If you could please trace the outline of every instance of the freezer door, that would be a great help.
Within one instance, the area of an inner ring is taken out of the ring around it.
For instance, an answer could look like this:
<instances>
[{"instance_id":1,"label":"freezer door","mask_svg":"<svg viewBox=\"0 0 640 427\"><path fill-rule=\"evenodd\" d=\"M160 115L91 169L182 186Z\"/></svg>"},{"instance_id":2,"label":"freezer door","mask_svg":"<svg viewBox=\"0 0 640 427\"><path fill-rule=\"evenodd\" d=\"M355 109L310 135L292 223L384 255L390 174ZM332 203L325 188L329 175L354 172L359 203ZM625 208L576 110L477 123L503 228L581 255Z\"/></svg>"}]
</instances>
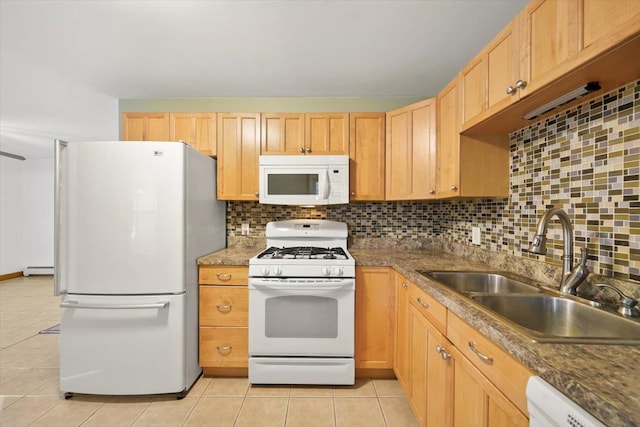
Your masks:
<instances>
[{"instance_id":1,"label":"freezer door","mask_svg":"<svg viewBox=\"0 0 640 427\"><path fill-rule=\"evenodd\" d=\"M57 173L57 227L56 281L62 293L97 294L150 294L177 293L185 291L185 167L184 144L147 142L69 142L60 150Z\"/></svg>"},{"instance_id":2,"label":"freezer door","mask_svg":"<svg viewBox=\"0 0 640 427\"><path fill-rule=\"evenodd\" d=\"M173 296L107 297L66 295L62 303L61 331L59 340L60 360L60 391L95 394L150 394L179 392L189 387L197 377L186 373L186 359L188 351L197 352L197 348L187 349L185 343L184 305L185 295Z\"/></svg>"}]
</instances>

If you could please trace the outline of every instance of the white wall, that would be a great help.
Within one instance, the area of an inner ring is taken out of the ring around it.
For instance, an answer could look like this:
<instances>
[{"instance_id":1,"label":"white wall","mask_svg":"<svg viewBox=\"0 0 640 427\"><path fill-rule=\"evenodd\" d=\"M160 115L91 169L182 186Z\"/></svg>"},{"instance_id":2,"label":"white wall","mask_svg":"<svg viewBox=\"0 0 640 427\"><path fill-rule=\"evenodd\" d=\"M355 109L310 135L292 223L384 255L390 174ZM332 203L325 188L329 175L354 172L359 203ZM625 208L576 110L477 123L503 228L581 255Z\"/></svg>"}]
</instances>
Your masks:
<instances>
[{"instance_id":1,"label":"white wall","mask_svg":"<svg viewBox=\"0 0 640 427\"><path fill-rule=\"evenodd\" d=\"M29 159L25 162L25 171L23 176L22 195L23 248L24 262L31 266L53 266L53 246L54 242L53 229L54 223L53 219L54 211L53 206L54 174L53 159Z\"/></svg>"},{"instance_id":2,"label":"white wall","mask_svg":"<svg viewBox=\"0 0 640 427\"><path fill-rule=\"evenodd\" d=\"M0 65L0 150L26 157L26 162L0 156L1 175L0 192L0 275L21 271L27 266L53 266L53 166L54 138L74 141L99 140L117 140L119 135L118 100L43 67L30 64L20 57L3 50Z\"/></svg>"},{"instance_id":3,"label":"white wall","mask_svg":"<svg viewBox=\"0 0 640 427\"><path fill-rule=\"evenodd\" d=\"M53 266L53 159L35 159L22 161L0 156L0 275L18 272L29 266Z\"/></svg>"},{"instance_id":4,"label":"white wall","mask_svg":"<svg viewBox=\"0 0 640 427\"><path fill-rule=\"evenodd\" d=\"M23 228L22 212L23 208L22 185L25 167L25 161L0 156L0 274L6 274L21 271L23 267L23 242L22 238Z\"/></svg>"}]
</instances>

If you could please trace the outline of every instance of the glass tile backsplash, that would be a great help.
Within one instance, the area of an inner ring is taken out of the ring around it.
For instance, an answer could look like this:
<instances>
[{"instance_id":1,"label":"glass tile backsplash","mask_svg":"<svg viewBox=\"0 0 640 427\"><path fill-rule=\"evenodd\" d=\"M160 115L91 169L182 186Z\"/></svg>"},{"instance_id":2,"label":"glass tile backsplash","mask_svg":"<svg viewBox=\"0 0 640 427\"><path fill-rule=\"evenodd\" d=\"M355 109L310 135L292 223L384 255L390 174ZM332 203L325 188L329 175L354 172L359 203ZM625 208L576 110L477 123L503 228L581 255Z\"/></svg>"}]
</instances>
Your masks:
<instances>
[{"instance_id":1,"label":"glass tile backsplash","mask_svg":"<svg viewBox=\"0 0 640 427\"><path fill-rule=\"evenodd\" d=\"M297 218L317 218L348 222L350 236L358 238L437 238L470 245L472 226L479 226L483 232L481 248L541 260L560 265L562 253L561 228L554 220L549 228L548 254L543 257L522 252L534 235L538 219L549 207L560 207L566 210L574 223L576 257L583 246L589 249L589 268L595 273L623 280L640 281L640 80L510 134L510 198L442 201L374 202L310 208L269 205L261 205L255 202L229 202L227 209L228 236L240 236L240 223L250 223L253 236L264 236L267 221Z\"/></svg>"}]
</instances>

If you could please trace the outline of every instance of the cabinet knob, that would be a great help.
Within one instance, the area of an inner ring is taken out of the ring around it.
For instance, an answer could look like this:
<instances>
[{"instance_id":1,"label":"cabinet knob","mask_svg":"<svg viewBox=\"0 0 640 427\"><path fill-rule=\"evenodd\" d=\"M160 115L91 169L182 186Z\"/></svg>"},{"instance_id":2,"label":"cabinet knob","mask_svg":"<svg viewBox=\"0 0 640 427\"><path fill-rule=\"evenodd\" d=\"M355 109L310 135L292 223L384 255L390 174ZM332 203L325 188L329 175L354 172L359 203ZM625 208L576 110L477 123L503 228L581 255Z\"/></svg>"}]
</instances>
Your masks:
<instances>
[{"instance_id":1,"label":"cabinet knob","mask_svg":"<svg viewBox=\"0 0 640 427\"><path fill-rule=\"evenodd\" d=\"M259 197L259 192L255 192L254 195L257 197Z\"/></svg>"},{"instance_id":2,"label":"cabinet knob","mask_svg":"<svg viewBox=\"0 0 640 427\"><path fill-rule=\"evenodd\" d=\"M311 153L312 151L310 147L307 147L306 150L307 153Z\"/></svg>"},{"instance_id":3,"label":"cabinet knob","mask_svg":"<svg viewBox=\"0 0 640 427\"><path fill-rule=\"evenodd\" d=\"M525 88L527 86L527 82L522 80L518 80L515 85L516 88L521 89Z\"/></svg>"},{"instance_id":4,"label":"cabinet knob","mask_svg":"<svg viewBox=\"0 0 640 427\"><path fill-rule=\"evenodd\" d=\"M299 149L300 153L304 154L305 150L305 149L304 147L300 147Z\"/></svg>"},{"instance_id":5,"label":"cabinet knob","mask_svg":"<svg viewBox=\"0 0 640 427\"><path fill-rule=\"evenodd\" d=\"M455 185L451 185L451 188L450 186L451 191L457 191L458 189L459 188Z\"/></svg>"},{"instance_id":6,"label":"cabinet knob","mask_svg":"<svg viewBox=\"0 0 640 427\"><path fill-rule=\"evenodd\" d=\"M516 89L512 86L508 86L506 90L506 93L510 95L514 94L516 91Z\"/></svg>"},{"instance_id":7,"label":"cabinet knob","mask_svg":"<svg viewBox=\"0 0 640 427\"><path fill-rule=\"evenodd\" d=\"M428 194L432 195L435 194L435 190L433 189L428 189Z\"/></svg>"},{"instance_id":8,"label":"cabinet knob","mask_svg":"<svg viewBox=\"0 0 640 427\"><path fill-rule=\"evenodd\" d=\"M439 345L437 345L436 348L436 352L440 354L443 360L446 360L450 358L451 356L450 354L446 352L444 347L442 347Z\"/></svg>"},{"instance_id":9,"label":"cabinet knob","mask_svg":"<svg viewBox=\"0 0 640 427\"><path fill-rule=\"evenodd\" d=\"M355 192L351 192L351 196L355 196L356 193Z\"/></svg>"},{"instance_id":10,"label":"cabinet knob","mask_svg":"<svg viewBox=\"0 0 640 427\"><path fill-rule=\"evenodd\" d=\"M406 282L404 282L401 284L402 288L406 289L408 286Z\"/></svg>"}]
</instances>

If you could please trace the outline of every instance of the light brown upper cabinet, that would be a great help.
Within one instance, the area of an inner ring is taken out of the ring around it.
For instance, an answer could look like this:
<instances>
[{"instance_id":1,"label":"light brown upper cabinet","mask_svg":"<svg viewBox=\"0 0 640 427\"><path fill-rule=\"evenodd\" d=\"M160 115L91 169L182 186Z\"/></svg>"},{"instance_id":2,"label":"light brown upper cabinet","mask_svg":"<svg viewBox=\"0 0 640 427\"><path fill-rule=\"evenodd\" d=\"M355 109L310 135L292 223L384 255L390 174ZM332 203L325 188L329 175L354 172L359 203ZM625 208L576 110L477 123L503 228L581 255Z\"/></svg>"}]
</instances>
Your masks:
<instances>
[{"instance_id":1,"label":"light brown upper cabinet","mask_svg":"<svg viewBox=\"0 0 640 427\"><path fill-rule=\"evenodd\" d=\"M599 94L637 78L637 68L630 64L629 58L637 55L640 44L640 0L532 0L524 8L481 52L462 69L462 131L484 132L506 132L523 127L531 123L522 118L524 114L591 81L598 81L602 88ZM518 101L518 106L512 105Z\"/></svg>"},{"instance_id":2,"label":"light brown upper cabinet","mask_svg":"<svg viewBox=\"0 0 640 427\"><path fill-rule=\"evenodd\" d=\"M260 151L260 113L218 113L217 128L218 159L217 192L218 199L225 200L245 200L254 201L258 200L258 163Z\"/></svg>"},{"instance_id":3,"label":"light brown upper cabinet","mask_svg":"<svg viewBox=\"0 0 640 427\"><path fill-rule=\"evenodd\" d=\"M461 110L463 126L469 126L502 109L518 99L517 92L513 86L518 79L519 74L518 37L517 20L510 23L467 65L461 70L461 89L464 99ZM507 87L512 87L508 92Z\"/></svg>"},{"instance_id":4,"label":"light brown upper cabinet","mask_svg":"<svg viewBox=\"0 0 640 427\"><path fill-rule=\"evenodd\" d=\"M216 123L217 117L216 113L170 113L170 141L184 141L203 154L210 156L216 156Z\"/></svg>"},{"instance_id":5,"label":"light brown upper cabinet","mask_svg":"<svg viewBox=\"0 0 640 427\"><path fill-rule=\"evenodd\" d=\"M436 198L436 159L435 154L436 132L436 112L435 97L386 113L386 162L385 181L386 200L407 200Z\"/></svg>"},{"instance_id":6,"label":"light brown upper cabinet","mask_svg":"<svg viewBox=\"0 0 640 427\"><path fill-rule=\"evenodd\" d=\"M304 154L317 154L336 155L349 154L349 113L307 113L305 116L305 131Z\"/></svg>"},{"instance_id":7,"label":"light brown upper cabinet","mask_svg":"<svg viewBox=\"0 0 640 427\"><path fill-rule=\"evenodd\" d=\"M350 113L350 139L349 143L350 155L350 201L381 201L385 199L385 113Z\"/></svg>"},{"instance_id":8,"label":"light brown upper cabinet","mask_svg":"<svg viewBox=\"0 0 640 427\"><path fill-rule=\"evenodd\" d=\"M299 155L305 152L304 145L305 125L304 114L289 113L283 114L261 113L261 119L262 131L261 154L267 155L272 154L282 155L286 154Z\"/></svg>"},{"instance_id":9,"label":"light brown upper cabinet","mask_svg":"<svg viewBox=\"0 0 640 427\"><path fill-rule=\"evenodd\" d=\"M169 113L122 113L122 128L121 139L124 141L169 141Z\"/></svg>"},{"instance_id":10,"label":"light brown upper cabinet","mask_svg":"<svg viewBox=\"0 0 640 427\"><path fill-rule=\"evenodd\" d=\"M463 75L459 74L456 78L445 87L437 96L437 122L438 134L436 151L437 155L437 198L466 197L507 197L509 193L509 146L507 134L485 135L464 135L460 133L462 110L460 88Z\"/></svg>"}]
</instances>

